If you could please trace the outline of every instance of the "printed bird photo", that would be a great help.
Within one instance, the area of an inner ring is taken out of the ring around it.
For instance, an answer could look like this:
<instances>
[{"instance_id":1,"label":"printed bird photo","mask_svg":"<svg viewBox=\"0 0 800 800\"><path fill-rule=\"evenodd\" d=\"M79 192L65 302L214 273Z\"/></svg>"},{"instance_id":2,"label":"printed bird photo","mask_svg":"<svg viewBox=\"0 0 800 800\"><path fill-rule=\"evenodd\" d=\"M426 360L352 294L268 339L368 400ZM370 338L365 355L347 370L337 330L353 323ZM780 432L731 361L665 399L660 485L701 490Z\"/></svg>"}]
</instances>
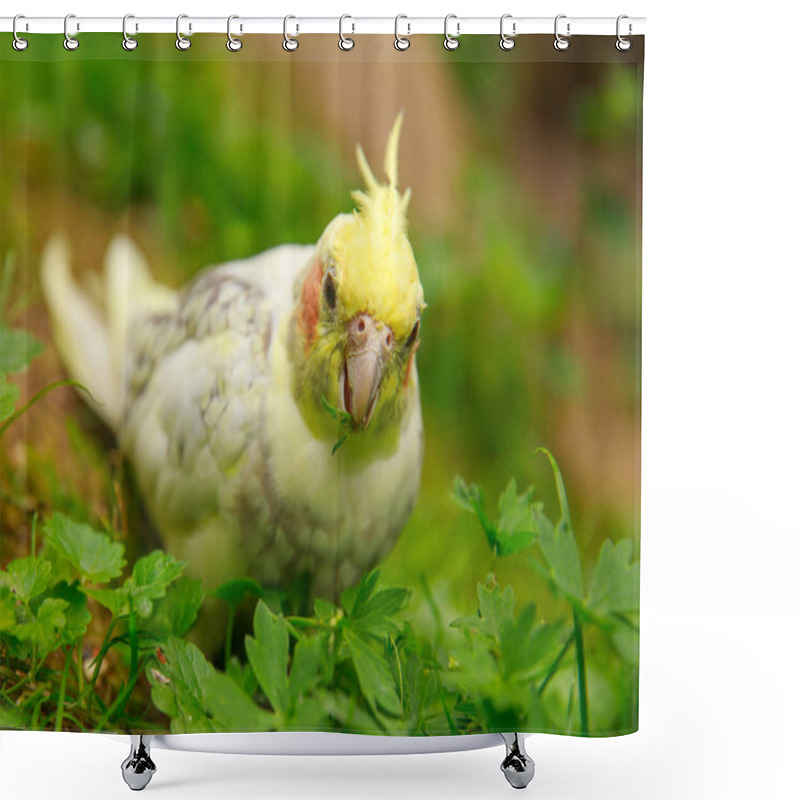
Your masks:
<instances>
[{"instance_id":1,"label":"printed bird photo","mask_svg":"<svg viewBox=\"0 0 800 800\"><path fill-rule=\"evenodd\" d=\"M437 37L415 37L413 58L366 37L345 54L325 35L292 55L266 36L235 54L198 42L184 54L162 37L158 56L120 50L116 36L97 34L91 54L45 45L36 60L4 59L0 76L0 315L0 728L158 733L320 731L417 736L521 731L617 736L638 727L639 524L641 64L634 56L599 57L590 41L557 63L541 43L520 46L513 60L488 42L446 52Z\"/></svg>"}]
</instances>

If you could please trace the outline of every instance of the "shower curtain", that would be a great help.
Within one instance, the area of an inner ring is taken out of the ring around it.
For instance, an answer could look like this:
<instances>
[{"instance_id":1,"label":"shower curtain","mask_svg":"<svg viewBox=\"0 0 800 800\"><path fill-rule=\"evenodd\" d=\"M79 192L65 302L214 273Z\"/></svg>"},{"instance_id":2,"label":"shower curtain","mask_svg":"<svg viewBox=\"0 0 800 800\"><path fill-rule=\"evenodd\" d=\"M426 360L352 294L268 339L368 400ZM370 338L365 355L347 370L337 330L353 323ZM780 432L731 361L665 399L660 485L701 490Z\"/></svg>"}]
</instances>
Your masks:
<instances>
[{"instance_id":1,"label":"shower curtain","mask_svg":"<svg viewBox=\"0 0 800 800\"><path fill-rule=\"evenodd\" d=\"M15 729L158 733L316 731L422 736L519 731L601 736L631 733L638 725L641 138L643 39L621 52L612 37L574 36L567 51L553 48L553 36L520 36L507 52L490 36L465 37L457 51L443 48L441 36L413 36L406 51L385 36L354 36L355 48L342 50L337 36L308 35L292 53L274 36L252 36L235 52L218 36L198 37L182 52L168 35L149 35L128 52L117 34L85 34L71 53L58 37L33 37L26 52L15 52L6 33L0 42L1 170L0 485L0 727Z\"/></svg>"}]
</instances>

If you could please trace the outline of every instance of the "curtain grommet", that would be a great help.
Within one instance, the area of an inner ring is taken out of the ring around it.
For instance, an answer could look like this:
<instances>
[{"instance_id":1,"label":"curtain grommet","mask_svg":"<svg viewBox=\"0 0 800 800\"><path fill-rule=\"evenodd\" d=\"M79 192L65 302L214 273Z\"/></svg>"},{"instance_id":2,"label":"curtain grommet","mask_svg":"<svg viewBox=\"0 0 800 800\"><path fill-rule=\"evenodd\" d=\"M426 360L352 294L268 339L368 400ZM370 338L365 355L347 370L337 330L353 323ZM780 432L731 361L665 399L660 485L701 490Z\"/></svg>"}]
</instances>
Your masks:
<instances>
[{"instance_id":1,"label":"curtain grommet","mask_svg":"<svg viewBox=\"0 0 800 800\"><path fill-rule=\"evenodd\" d=\"M288 15L284 17L283 30L283 34L284 40L282 44L284 50L288 52L295 52L299 47L299 40L295 37L288 34L288 24L289 20L296 20L295 15ZM299 24L296 23L296 33L299 33Z\"/></svg>"},{"instance_id":2,"label":"curtain grommet","mask_svg":"<svg viewBox=\"0 0 800 800\"><path fill-rule=\"evenodd\" d=\"M566 25L566 36L559 33L559 21L562 19L567 19L567 15L563 14L560 14L555 17L554 26L554 48L561 52L566 51L570 45L569 37L571 34L571 25L569 20Z\"/></svg>"},{"instance_id":3,"label":"curtain grommet","mask_svg":"<svg viewBox=\"0 0 800 800\"><path fill-rule=\"evenodd\" d=\"M394 46L396 50L403 52L409 49L411 43L409 38L399 36L399 21L402 19L408 19L407 15L402 14L395 17L395 39ZM408 30L406 36L410 35L410 24L407 23Z\"/></svg>"},{"instance_id":4,"label":"curtain grommet","mask_svg":"<svg viewBox=\"0 0 800 800\"><path fill-rule=\"evenodd\" d=\"M77 18L75 14L67 14L64 19L64 40L63 45L66 50L70 51L74 51L78 49L79 45L78 39L70 35L68 29L69 20ZM76 23L76 31L79 31L79 23Z\"/></svg>"},{"instance_id":5,"label":"curtain grommet","mask_svg":"<svg viewBox=\"0 0 800 800\"><path fill-rule=\"evenodd\" d=\"M516 24L513 20L513 14L504 14L500 19L500 34L499 45L500 49L507 52L514 49L516 42L514 37L516 36ZM506 19L512 19L512 32L510 36L506 34L504 28Z\"/></svg>"},{"instance_id":6,"label":"curtain grommet","mask_svg":"<svg viewBox=\"0 0 800 800\"><path fill-rule=\"evenodd\" d=\"M182 19L188 18L188 14L179 14L176 19L176 48L181 51L187 51L191 46L191 40L183 35L180 30L180 24ZM191 34L191 22L189 25L189 31Z\"/></svg>"},{"instance_id":7,"label":"curtain grommet","mask_svg":"<svg viewBox=\"0 0 800 800\"><path fill-rule=\"evenodd\" d=\"M227 38L226 47L231 52L237 52L241 50L243 46L243 41L239 38L233 36L231 30L231 24L234 19L239 19L239 16L235 15L230 15L227 22ZM240 27L240 33L241 31L241 25Z\"/></svg>"},{"instance_id":8,"label":"curtain grommet","mask_svg":"<svg viewBox=\"0 0 800 800\"><path fill-rule=\"evenodd\" d=\"M138 46L138 40L128 35L127 30L127 21L130 19L135 19L134 15L130 14L126 14L123 18L122 25L122 33L123 37L121 45L123 49L129 52L135 50ZM138 25L136 27L138 30Z\"/></svg>"},{"instance_id":9,"label":"curtain grommet","mask_svg":"<svg viewBox=\"0 0 800 800\"><path fill-rule=\"evenodd\" d=\"M444 38L443 45L445 49L451 52L457 50L460 45L460 41L458 37L460 34L460 22L459 22L456 14L448 14L444 20ZM450 19L456 19L456 36L451 36L448 31L448 24Z\"/></svg>"},{"instance_id":10,"label":"curtain grommet","mask_svg":"<svg viewBox=\"0 0 800 800\"><path fill-rule=\"evenodd\" d=\"M12 32L13 36L12 47L19 52L26 50L29 45L28 40L18 36L17 31L17 21L20 19L25 19L25 15L18 14L14 16L12 24Z\"/></svg>"},{"instance_id":11,"label":"curtain grommet","mask_svg":"<svg viewBox=\"0 0 800 800\"><path fill-rule=\"evenodd\" d=\"M621 52L626 52L631 49L632 43L630 39L622 36L621 31L621 24L622 20L629 20L628 15L621 15L617 17L616 26L616 34L617 40L615 44L617 50ZM630 22L628 24L628 36L630 36L632 32L632 26Z\"/></svg>"},{"instance_id":12,"label":"curtain grommet","mask_svg":"<svg viewBox=\"0 0 800 800\"><path fill-rule=\"evenodd\" d=\"M353 38L344 36L343 29L343 24L346 19L352 19L352 16L348 14L343 14L339 20L339 40L338 45L341 50L347 52L351 51L355 47L355 42ZM355 30L355 24L352 23L351 35Z\"/></svg>"}]
</instances>

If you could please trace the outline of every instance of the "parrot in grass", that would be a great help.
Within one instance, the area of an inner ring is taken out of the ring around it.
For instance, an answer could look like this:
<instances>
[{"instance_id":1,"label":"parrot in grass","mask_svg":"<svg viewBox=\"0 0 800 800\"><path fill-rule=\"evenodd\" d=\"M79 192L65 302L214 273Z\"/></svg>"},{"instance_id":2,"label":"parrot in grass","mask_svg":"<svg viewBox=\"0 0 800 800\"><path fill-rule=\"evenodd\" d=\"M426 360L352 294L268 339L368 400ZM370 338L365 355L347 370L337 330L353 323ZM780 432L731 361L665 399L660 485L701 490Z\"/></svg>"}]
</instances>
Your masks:
<instances>
[{"instance_id":1,"label":"parrot in grass","mask_svg":"<svg viewBox=\"0 0 800 800\"><path fill-rule=\"evenodd\" d=\"M93 293L80 287L71 274L64 239L51 239L42 257L42 282L56 344L68 373L91 391L97 412L110 426L133 469L138 487L167 552L188 562L187 574L200 578L208 591L233 578L250 577L265 586L284 587L304 575L314 596L335 599L389 552L413 509L419 488L423 451L423 427L415 355L419 345L424 294L406 225L410 192L398 190L398 148L402 114L389 134L384 163L386 183L376 179L359 145L355 150L365 189L353 192L354 211L333 217L315 245L283 244L253 257L207 268L180 291L153 280L141 254L127 237L116 237L107 251L104 272Z\"/></svg>"}]
</instances>

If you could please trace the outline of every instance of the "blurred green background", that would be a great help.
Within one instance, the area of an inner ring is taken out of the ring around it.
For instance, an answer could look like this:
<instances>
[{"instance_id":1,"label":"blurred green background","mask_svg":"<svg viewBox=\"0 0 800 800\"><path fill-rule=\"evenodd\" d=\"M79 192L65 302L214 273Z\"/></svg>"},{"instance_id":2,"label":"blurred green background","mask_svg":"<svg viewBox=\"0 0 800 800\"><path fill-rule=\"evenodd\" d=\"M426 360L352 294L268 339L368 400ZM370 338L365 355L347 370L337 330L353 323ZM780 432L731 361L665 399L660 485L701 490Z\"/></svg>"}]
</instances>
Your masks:
<instances>
[{"instance_id":1,"label":"blurred green background","mask_svg":"<svg viewBox=\"0 0 800 800\"><path fill-rule=\"evenodd\" d=\"M68 235L77 272L100 270L105 249L114 234L125 230L143 250L156 277L179 286L207 265L245 257L285 242L313 243L333 216L353 208L349 193L361 185L353 150L359 141L378 173L387 133L399 109L406 111L400 150L400 183L412 187L410 230L427 302L418 357L426 438L422 491L414 515L382 569L384 581L419 587L424 576L441 607L457 616L493 563L481 530L449 497L455 475L482 485L491 505L512 476L524 487L532 482L554 516L557 506L549 466L534 448L544 445L558 458L570 494L574 527L589 570L604 539L634 537L638 559L640 280L639 246L641 71L640 57L618 54L607 41L576 43L570 55L559 59L548 36L503 55L492 37L466 39L457 53L444 53L439 37L415 37L409 54L396 54L388 37L360 37L353 53L341 54L330 36L304 40L298 54L284 54L274 36L248 40L241 54L227 54L223 39L196 40L188 53L177 53L171 36L149 36L134 53L123 52L117 35L90 35L76 54L64 52L59 37L34 37L28 52L16 55L3 35L0 65L0 256L14 258L15 274L8 321L50 341L37 275L42 246L58 230ZM72 392L53 392L3 439L3 564L25 547L30 509L55 507L86 517L113 518L121 506L113 490L113 441ZM493 565L521 599L549 602L529 568L514 560ZM63 372L51 347L23 380L27 397ZM427 612L418 590L415 605L422 625Z\"/></svg>"}]
</instances>

